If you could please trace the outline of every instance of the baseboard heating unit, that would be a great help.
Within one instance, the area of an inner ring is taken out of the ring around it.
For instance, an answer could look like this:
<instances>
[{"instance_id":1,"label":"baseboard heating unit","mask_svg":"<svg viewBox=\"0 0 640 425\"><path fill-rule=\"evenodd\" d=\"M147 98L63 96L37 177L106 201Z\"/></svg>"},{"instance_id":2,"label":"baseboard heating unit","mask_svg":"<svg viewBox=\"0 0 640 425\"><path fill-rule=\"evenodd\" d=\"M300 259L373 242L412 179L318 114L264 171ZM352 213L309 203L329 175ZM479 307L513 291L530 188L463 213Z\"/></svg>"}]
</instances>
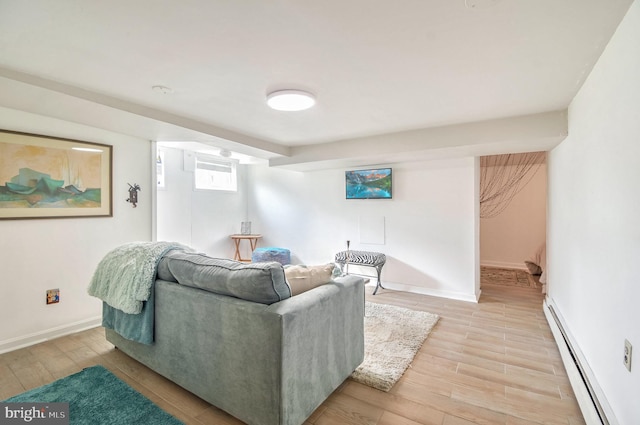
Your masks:
<instances>
[{"instance_id":1,"label":"baseboard heating unit","mask_svg":"<svg viewBox=\"0 0 640 425\"><path fill-rule=\"evenodd\" d=\"M601 401L604 397L598 395L598 391L592 383L590 379L590 371L579 352L574 347L561 319L554 309L547 298L544 303L544 312L557 344L568 376L585 421L589 425L617 425L617 422L610 411Z\"/></svg>"}]
</instances>

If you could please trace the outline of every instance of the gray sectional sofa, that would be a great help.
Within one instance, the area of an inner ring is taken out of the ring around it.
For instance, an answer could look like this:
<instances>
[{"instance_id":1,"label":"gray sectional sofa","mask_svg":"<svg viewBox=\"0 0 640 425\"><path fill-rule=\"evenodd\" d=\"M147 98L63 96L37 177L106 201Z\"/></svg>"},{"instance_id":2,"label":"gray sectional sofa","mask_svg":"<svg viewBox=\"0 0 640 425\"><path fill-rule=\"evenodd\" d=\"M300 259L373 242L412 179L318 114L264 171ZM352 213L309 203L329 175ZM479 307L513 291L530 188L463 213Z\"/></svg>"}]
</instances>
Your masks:
<instances>
[{"instance_id":1,"label":"gray sectional sofa","mask_svg":"<svg viewBox=\"0 0 640 425\"><path fill-rule=\"evenodd\" d=\"M110 329L106 330L107 339L125 353L198 396L248 424L257 425L300 425L353 371L364 359L364 279L354 276L337 277L329 283L292 297L285 281L282 265L275 263L244 264L229 260L213 259L200 254L171 251L160 261L151 301L155 307L154 341L150 345L132 341Z\"/></svg>"}]
</instances>

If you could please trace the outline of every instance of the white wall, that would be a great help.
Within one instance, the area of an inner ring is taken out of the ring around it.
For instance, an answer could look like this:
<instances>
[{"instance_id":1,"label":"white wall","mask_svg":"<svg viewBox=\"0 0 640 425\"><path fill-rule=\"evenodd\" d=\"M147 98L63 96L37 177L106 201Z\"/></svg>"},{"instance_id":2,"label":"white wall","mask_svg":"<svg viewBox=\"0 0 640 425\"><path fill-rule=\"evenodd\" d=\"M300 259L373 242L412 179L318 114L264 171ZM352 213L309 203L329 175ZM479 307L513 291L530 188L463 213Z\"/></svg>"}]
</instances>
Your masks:
<instances>
[{"instance_id":1,"label":"white wall","mask_svg":"<svg viewBox=\"0 0 640 425\"><path fill-rule=\"evenodd\" d=\"M278 246L290 249L293 263L319 264L333 261L336 252L346 249L346 241L351 240L351 249L384 252L387 256L387 263L383 269L382 280L387 287L467 300L476 301L478 295L477 280L477 160L472 158L397 164L393 164L393 200L345 200L345 170L330 170L301 173L258 166L250 167L249 213L256 230L265 236L260 246ZM381 230L372 223L369 232L383 232L384 244L362 243L360 228L360 222L385 223ZM363 273L374 274L373 269L362 268Z\"/></svg>"},{"instance_id":2,"label":"white wall","mask_svg":"<svg viewBox=\"0 0 640 425\"><path fill-rule=\"evenodd\" d=\"M529 259L546 240L546 206L547 186L546 165L542 164L536 173L529 182L513 199L507 208L498 216L480 220L480 240L481 264L489 266L526 269L524 261Z\"/></svg>"},{"instance_id":3,"label":"white wall","mask_svg":"<svg viewBox=\"0 0 640 425\"><path fill-rule=\"evenodd\" d=\"M591 377L606 402L609 413L615 416L620 424L640 424L640 307L640 284L637 270L640 257L640 188L640 3L635 1L595 67L569 108L569 137L549 154L549 202L548 277L550 302L560 314L575 344L591 371ZM629 373L622 364L624 338L636 346L633 370Z\"/></svg>"},{"instance_id":4,"label":"white wall","mask_svg":"<svg viewBox=\"0 0 640 425\"><path fill-rule=\"evenodd\" d=\"M0 301L0 352L62 334L75 329L98 324L101 316L101 301L87 295L86 289L97 264L105 254L119 244L139 240L150 240L151 230L151 158L150 142L98 129L0 107L0 128L9 130L76 139L113 145L113 217L61 219L0 220L0 262L2 295ZM138 183L142 188L137 209L124 201L128 198L128 183ZM46 289L60 288L61 300L59 304L45 305Z\"/></svg>"},{"instance_id":5,"label":"white wall","mask_svg":"<svg viewBox=\"0 0 640 425\"><path fill-rule=\"evenodd\" d=\"M246 165L238 165L238 192L194 190L194 175L192 171L185 171L183 164L183 149L162 148L165 152L165 189L157 190L157 239L180 242L215 257L233 258L234 253L233 242L228 236L240 232L241 222L246 220L247 213L246 180ZM244 249L249 246L243 244L243 257L250 257L250 253Z\"/></svg>"},{"instance_id":6,"label":"white wall","mask_svg":"<svg viewBox=\"0 0 640 425\"><path fill-rule=\"evenodd\" d=\"M164 154L165 187L157 190L156 197L156 239L162 241L176 241L191 246L192 241L191 228L193 173L183 172L183 151L179 149L165 148L159 148Z\"/></svg>"}]
</instances>

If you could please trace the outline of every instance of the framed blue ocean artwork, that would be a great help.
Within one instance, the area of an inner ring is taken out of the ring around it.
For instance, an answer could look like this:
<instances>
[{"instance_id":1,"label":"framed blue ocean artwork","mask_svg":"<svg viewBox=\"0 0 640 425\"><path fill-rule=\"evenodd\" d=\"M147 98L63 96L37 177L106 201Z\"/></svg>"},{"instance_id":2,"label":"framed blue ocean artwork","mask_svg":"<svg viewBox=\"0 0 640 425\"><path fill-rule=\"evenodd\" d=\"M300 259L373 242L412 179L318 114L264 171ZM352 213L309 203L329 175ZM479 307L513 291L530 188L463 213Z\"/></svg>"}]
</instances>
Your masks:
<instances>
[{"instance_id":1,"label":"framed blue ocean artwork","mask_svg":"<svg viewBox=\"0 0 640 425\"><path fill-rule=\"evenodd\" d=\"M392 168L380 168L376 169L345 171L346 185L346 199L392 199Z\"/></svg>"}]
</instances>

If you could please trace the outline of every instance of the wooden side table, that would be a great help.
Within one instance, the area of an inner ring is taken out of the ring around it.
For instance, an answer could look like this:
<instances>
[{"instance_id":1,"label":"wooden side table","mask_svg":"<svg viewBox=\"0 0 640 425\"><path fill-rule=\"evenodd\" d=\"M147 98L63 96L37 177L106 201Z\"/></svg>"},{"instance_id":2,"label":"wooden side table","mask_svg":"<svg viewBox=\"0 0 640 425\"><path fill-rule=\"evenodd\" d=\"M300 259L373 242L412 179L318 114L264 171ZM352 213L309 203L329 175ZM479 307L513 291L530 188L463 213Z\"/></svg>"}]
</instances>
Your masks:
<instances>
[{"instance_id":1,"label":"wooden side table","mask_svg":"<svg viewBox=\"0 0 640 425\"><path fill-rule=\"evenodd\" d=\"M240 252L240 242L243 240L248 240L250 244L251 249L252 253L254 251L257 245L258 239L262 238L262 234L234 234L229 236L235 242L235 251L234 260L244 262L251 262L251 259L242 259Z\"/></svg>"}]
</instances>

